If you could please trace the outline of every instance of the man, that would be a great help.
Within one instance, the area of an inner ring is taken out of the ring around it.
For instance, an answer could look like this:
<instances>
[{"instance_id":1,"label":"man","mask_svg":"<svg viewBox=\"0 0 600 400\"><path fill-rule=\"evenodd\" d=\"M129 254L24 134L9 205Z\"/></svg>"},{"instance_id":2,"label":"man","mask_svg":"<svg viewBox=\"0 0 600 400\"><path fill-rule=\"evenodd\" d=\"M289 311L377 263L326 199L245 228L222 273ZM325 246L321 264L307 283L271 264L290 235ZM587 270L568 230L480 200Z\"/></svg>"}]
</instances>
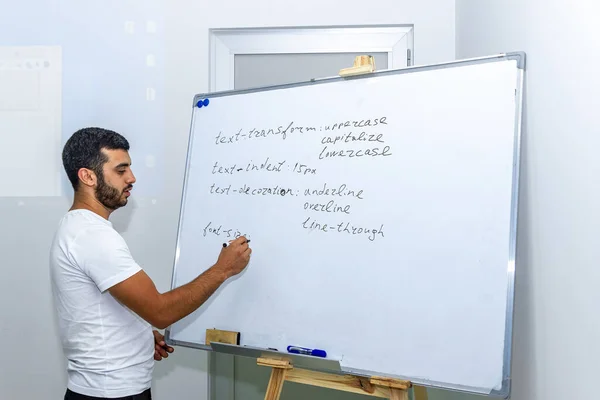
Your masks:
<instances>
[{"instance_id":1,"label":"man","mask_svg":"<svg viewBox=\"0 0 600 400\"><path fill-rule=\"evenodd\" d=\"M224 281L242 271L248 263L251 252L245 237L238 238L222 249L214 265L189 283L163 294L158 292L153 282L132 257L124 240L114 229L108 219L113 211L126 205L135 181L128 152L129 144L123 136L115 132L99 128L87 128L75 132L65 145L62 156L65 170L75 192L73 205L60 222L50 252L50 273L62 344L67 361L68 381L65 400L109 398L114 399L152 399L150 390L154 361L167 356L173 349L165 345L163 336L151 326L162 329L190 314L204 303Z\"/></svg>"}]
</instances>

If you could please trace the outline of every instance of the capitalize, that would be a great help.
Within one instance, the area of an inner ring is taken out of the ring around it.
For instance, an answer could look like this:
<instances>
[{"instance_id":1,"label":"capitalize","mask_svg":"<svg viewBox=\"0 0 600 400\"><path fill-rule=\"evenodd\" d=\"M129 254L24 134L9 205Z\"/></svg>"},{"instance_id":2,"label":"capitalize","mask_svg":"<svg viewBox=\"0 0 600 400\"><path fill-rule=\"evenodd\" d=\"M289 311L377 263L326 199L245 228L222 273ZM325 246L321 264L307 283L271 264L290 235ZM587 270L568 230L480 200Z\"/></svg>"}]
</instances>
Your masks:
<instances>
[{"instance_id":1,"label":"capitalize","mask_svg":"<svg viewBox=\"0 0 600 400\"><path fill-rule=\"evenodd\" d=\"M383 134L368 134L363 131L358 136L354 136L352 132L342 135L338 136L326 136L322 138L321 143L324 144L335 144L339 142L347 143L356 141L360 141L377 142L384 143L383 139L382 141Z\"/></svg>"}]
</instances>

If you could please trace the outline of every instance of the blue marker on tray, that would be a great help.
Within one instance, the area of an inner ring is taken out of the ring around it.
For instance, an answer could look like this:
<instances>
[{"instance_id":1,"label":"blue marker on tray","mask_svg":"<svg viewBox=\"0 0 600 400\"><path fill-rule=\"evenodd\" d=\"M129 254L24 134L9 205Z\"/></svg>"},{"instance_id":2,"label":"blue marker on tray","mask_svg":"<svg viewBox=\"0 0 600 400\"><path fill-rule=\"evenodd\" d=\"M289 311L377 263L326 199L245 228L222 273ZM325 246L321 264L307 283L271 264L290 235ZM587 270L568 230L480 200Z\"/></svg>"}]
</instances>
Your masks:
<instances>
[{"instance_id":1,"label":"blue marker on tray","mask_svg":"<svg viewBox=\"0 0 600 400\"><path fill-rule=\"evenodd\" d=\"M300 354L308 355L326 358L327 354L325 350L305 348L297 346L291 346L291 345L286 348L289 353Z\"/></svg>"}]
</instances>

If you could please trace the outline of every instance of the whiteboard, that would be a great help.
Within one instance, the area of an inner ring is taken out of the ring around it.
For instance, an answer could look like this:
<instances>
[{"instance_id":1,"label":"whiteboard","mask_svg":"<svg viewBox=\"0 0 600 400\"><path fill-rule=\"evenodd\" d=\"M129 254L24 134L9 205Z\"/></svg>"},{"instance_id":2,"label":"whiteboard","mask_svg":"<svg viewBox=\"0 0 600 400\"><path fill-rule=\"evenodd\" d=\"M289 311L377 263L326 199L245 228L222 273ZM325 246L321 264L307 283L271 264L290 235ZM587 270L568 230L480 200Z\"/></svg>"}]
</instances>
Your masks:
<instances>
[{"instance_id":1,"label":"whiteboard","mask_svg":"<svg viewBox=\"0 0 600 400\"><path fill-rule=\"evenodd\" d=\"M413 383L495 395L506 395L509 389L519 158L521 101L524 53L511 54L382 72L358 78L334 78L291 85L198 95L194 101L172 289L191 281L216 261L223 242L244 233L250 239L253 252L247 270L226 282L200 309L167 329L167 337L172 344L205 349L205 329L241 331L241 346L280 349L295 345L326 350L329 359L338 360L344 371L411 379Z\"/></svg>"}]
</instances>

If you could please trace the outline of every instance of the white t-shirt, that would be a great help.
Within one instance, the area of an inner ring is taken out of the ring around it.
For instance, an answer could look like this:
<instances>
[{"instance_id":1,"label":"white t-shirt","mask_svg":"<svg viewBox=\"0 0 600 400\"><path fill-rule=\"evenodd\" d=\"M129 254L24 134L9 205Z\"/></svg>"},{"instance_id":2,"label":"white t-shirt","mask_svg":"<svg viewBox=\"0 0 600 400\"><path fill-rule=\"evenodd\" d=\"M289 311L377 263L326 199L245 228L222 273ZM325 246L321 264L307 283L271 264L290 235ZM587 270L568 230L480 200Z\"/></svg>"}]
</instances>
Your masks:
<instances>
[{"instance_id":1,"label":"white t-shirt","mask_svg":"<svg viewBox=\"0 0 600 400\"><path fill-rule=\"evenodd\" d=\"M107 289L140 271L141 267L134 261L124 240L114 229L111 222L88 210L74 210L67 213L61 220L50 251L50 275L60 334L64 353L67 359L68 388L75 392L94 397L122 397L136 394L150 388L154 363L154 339L151 325L115 299Z\"/></svg>"}]
</instances>

